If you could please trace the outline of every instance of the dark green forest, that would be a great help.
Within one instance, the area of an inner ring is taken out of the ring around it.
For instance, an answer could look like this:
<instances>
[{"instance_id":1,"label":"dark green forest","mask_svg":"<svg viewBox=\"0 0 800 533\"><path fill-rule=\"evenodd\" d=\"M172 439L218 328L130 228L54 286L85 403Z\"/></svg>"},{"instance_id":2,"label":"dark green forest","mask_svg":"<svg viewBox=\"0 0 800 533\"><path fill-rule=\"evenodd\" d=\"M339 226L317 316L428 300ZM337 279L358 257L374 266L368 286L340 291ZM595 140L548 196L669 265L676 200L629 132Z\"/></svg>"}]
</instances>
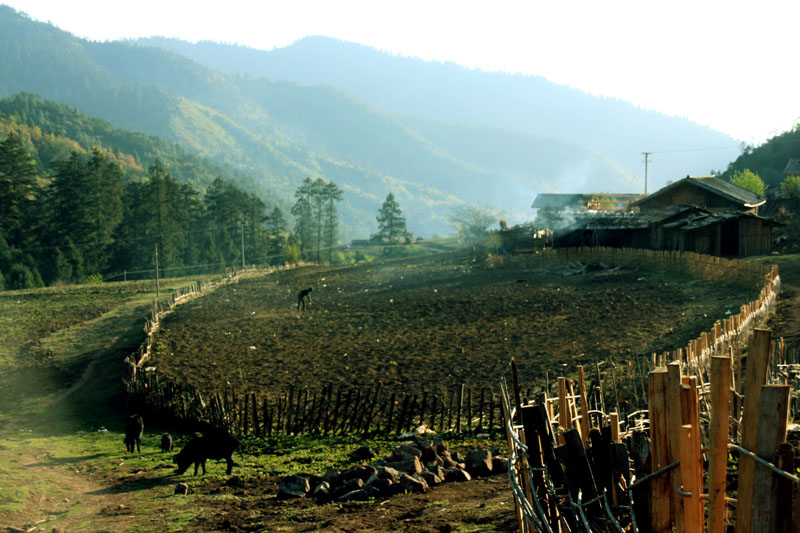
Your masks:
<instances>
[{"instance_id":1,"label":"dark green forest","mask_svg":"<svg viewBox=\"0 0 800 533\"><path fill-rule=\"evenodd\" d=\"M796 127L791 131L785 132L770 139L765 143L757 147L745 146L740 156L729 165L721 177L727 180L736 172L748 169L758 174L768 187L779 187L784 180L783 172L789 159L800 159L800 127Z\"/></svg>"},{"instance_id":2,"label":"dark green forest","mask_svg":"<svg viewBox=\"0 0 800 533\"><path fill-rule=\"evenodd\" d=\"M307 178L296 194L297 203L307 202L308 214L296 212L297 236L290 234L284 205L268 195L247 191L245 187L253 182L245 175L236 172L236 185L225 170L162 139L115 128L109 123L30 94L21 94L0 101L0 229L0 288L17 289L61 283L153 277L157 255L160 275L186 275L219 271L246 263L282 263L305 258L324 259L322 249L330 250L338 241L338 204L343 193L334 183Z\"/></svg>"}]
</instances>

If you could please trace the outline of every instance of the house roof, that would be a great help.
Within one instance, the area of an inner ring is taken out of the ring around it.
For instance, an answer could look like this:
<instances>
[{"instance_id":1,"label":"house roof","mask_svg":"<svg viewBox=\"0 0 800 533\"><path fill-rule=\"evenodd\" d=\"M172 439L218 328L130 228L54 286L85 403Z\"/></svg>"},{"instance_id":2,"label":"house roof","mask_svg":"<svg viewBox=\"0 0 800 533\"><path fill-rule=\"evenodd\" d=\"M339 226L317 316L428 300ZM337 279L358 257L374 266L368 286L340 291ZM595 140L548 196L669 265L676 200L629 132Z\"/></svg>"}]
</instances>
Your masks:
<instances>
[{"instance_id":1,"label":"house roof","mask_svg":"<svg viewBox=\"0 0 800 533\"><path fill-rule=\"evenodd\" d=\"M789 159L783 173L785 176L792 175L800 175L800 159Z\"/></svg>"},{"instance_id":2,"label":"house roof","mask_svg":"<svg viewBox=\"0 0 800 533\"><path fill-rule=\"evenodd\" d=\"M713 176L696 177L688 176L687 177L664 187L642 199L634 202L630 205L636 206L647 202L654 197L660 196L688 183L706 190L725 198L730 201L741 204L745 207L755 207L764 204L767 199L750 191Z\"/></svg>"}]
</instances>

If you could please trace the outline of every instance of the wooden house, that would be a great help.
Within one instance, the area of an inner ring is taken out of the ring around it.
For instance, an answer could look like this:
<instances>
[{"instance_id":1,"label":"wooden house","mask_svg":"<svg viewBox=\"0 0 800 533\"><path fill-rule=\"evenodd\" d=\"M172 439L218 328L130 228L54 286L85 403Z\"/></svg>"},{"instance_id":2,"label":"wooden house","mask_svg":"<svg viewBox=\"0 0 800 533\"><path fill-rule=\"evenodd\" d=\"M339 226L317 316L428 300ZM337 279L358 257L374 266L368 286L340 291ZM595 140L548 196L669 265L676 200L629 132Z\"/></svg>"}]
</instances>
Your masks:
<instances>
[{"instance_id":1,"label":"wooden house","mask_svg":"<svg viewBox=\"0 0 800 533\"><path fill-rule=\"evenodd\" d=\"M791 176L795 176L800 177L800 159L789 159L783 173L785 179Z\"/></svg>"},{"instance_id":2,"label":"wooden house","mask_svg":"<svg viewBox=\"0 0 800 533\"><path fill-rule=\"evenodd\" d=\"M694 177L688 176L685 178L670 184L655 192L631 204L631 207L642 212L661 210L677 206L695 206L714 211L741 212L748 212L757 215L759 206L763 205L766 201L764 197L713 176Z\"/></svg>"},{"instance_id":3,"label":"wooden house","mask_svg":"<svg viewBox=\"0 0 800 533\"><path fill-rule=\"evenodd\" d=\"M572 224L557 231L554 240L555 246L615 246L688 251L721 256L747 256L770 253L772 244L772 228L781 224L773 220L758 216L758 208L766 202L763 197L712 176L704 177L688 177L667 186L650 195L631 202L629 211L597 214L587 212L574 214Z\"/></svg>"}]
</instances>

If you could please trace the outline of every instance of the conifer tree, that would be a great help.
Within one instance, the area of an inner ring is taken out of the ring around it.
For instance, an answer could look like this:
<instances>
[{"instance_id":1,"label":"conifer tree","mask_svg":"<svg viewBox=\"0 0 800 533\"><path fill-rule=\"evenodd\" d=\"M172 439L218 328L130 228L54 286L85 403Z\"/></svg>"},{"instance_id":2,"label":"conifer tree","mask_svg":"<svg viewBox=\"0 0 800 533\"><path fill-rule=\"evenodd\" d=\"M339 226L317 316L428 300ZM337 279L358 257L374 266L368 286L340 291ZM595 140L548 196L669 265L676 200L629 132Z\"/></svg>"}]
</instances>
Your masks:
<instances>
[{"instance_id":1,"label":"conifer tree","mask_svg":"<svg viewBox=\"0 0 800 533\"><path fill-rule=\"evenodd\" d=\"M389 193L386 198L381 207L378 214L377 219L379 230L376 236L380 239L384 239L390 242L398 241L409 236L406 226L406 219L402 214L402 210L392 193Z\"/></svg>"}]
</instances>

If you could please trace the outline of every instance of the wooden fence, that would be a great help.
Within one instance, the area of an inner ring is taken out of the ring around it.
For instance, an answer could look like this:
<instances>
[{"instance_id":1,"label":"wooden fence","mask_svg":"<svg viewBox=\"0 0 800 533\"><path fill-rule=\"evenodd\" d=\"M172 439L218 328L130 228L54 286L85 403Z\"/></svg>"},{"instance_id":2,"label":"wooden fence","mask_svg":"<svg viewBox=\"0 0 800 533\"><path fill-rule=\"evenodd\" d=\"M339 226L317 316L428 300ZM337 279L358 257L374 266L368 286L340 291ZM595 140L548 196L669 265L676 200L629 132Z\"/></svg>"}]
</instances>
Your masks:
<instances>
[{"instance_id":1,"label":"wooden fence","mask_svg":"<svg viewBox=\"0 0 800 533\"><path fill-rule=\"evenodd\" d=\"M789 412L797 413L797 387L800 375L797 352L787 348L783 339L772 339L769 330L758 329L774 311L780 280L776 266L762 270L714 258L680 257L650 251L633 254L684 265L702 275L724 278L726 269L745 281L759 275L764 283L758 299L743 306L739 313L721 320L688 345L650 358L646 391L640 379L619 381L640 395L642 410L620 414L619 390L605 390L616 397L617 412L606 413L604 400L593 405L588 399L582 366L578 368L577 394L574 383L560 376L556 397L541 396L532 402L506 386L501 394L511 455L510 475L521 531L725 531L732 526L737 531L800 531L800 493L792 446L786 442ZM611 252L611 256L624 255L628 252Z\"/></svg>"}]
</instances>

